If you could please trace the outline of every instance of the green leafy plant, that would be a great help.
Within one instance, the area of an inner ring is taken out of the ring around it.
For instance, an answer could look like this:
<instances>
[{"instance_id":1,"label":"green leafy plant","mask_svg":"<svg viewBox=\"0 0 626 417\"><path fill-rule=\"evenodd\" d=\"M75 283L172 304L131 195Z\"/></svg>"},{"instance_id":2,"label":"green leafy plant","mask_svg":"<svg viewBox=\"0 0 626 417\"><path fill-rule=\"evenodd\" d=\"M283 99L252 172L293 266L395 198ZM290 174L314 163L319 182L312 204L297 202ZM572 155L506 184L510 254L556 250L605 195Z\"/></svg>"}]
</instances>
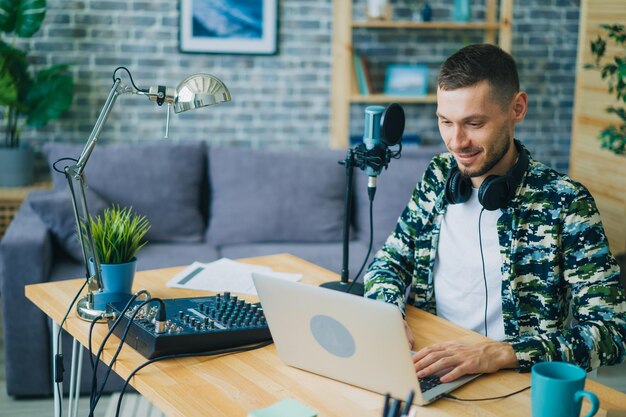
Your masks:
<instances>
[{"instance_id":1,"label":"green leafy plant","mask_svg":"<svg viewBox=\"0 0 626 417\"><path fill-rule=\"evenodd\" d=\"M90 219L91 230L94 240L95 250L99 258L101 264L120 264L129 262L133 260L137 253L147 242L143 239L150 227L149 222L146 217L133 213L131 208L121 208L117 205L113 205L112 208L105 209L103 215Z\"/></svg>"},{"instance_id":2,"label":"green leafy plant","mask_svg":"<svg viewBox=\"0 0 626 417\"><path fill-rule=\"evenodd\" d=\"M20 133L25 125L32 127L43 127L51 120L57 119L70 108L73 98L73 76L68 72L69 66L64 64L53 65L35 72L31 70L27 53L15 46L17 38L30 38L39 30L46 14L46 0L0 0L0 30L3 34L0 44L0 102L5 114L5 130L4 147L18 147L20 142Z\"/></svg>"},{"instance_id":3,"label":"green leafy plant","mask_svg":"<svg viewBox=\"0 0 626 417\"><path fill-rule=\"evenodd\" d=\"M600 66L600 60L605 56L606 50L606 40L600 36L595 40L590 42L591 52L595 58L595 64L586 64L585 68L591 68L600 70L601 78L608 83L608 92L616 95L617 100L626 103L626 31L624 25L618 24L612 25L601 25L601 28L607 31L607 38L613 40L617 46L622 48L622 55L618 54L612 59ZM603 147L619 155L626 155L626 111L624 107L611 106L605 109L608 114L615 114L620 120L619 124L606 127L600 134L599 138Z\"/></svg>"}]
</instances>

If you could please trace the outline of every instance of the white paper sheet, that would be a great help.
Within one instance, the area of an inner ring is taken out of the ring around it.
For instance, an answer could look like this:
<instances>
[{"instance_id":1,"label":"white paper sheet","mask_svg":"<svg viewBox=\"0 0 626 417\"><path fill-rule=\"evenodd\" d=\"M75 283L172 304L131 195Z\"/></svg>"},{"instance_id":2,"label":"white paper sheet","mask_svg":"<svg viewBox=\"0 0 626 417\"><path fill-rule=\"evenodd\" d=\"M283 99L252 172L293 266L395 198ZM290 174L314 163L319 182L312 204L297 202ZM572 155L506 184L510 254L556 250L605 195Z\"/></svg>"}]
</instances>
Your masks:
<instances>
[{"instance_id":1,"label":"white paper sheet","mask_svg":"<svg viewBox=\"0 0 626 417\"><path fill-rule=\"evenodd\" d=\"M167 287L208 291L215 292L223 292L227 291L244 294L257 295L252 279L252 272L259 272L265 274L292 281L297 281L303 276L300 274L296 274L277 272L273 272L270 267L240 263L227 258L222 258L217 261L205 264L196 261L174 276L167 284Z\"/></svg>"}]
</instances>

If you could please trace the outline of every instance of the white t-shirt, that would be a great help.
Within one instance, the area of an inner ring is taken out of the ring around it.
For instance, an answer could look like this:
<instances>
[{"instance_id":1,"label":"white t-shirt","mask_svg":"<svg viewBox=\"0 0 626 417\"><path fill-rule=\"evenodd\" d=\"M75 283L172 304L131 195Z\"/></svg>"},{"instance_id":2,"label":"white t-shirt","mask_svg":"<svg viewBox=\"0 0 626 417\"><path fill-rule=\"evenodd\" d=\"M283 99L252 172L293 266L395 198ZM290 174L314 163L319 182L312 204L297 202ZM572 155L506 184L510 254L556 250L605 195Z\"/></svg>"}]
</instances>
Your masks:
<instances>
[{"instance_id":1,"label":"white t-shirt","mask_svg":"<svg viewBox=\"0 0 626 417\"><path fill-rule=\"evenodd\" d=\"M484 335L485 309L485 289L479 239L479 217L482 207L478 199L478 191L474 189L469 200L461 204L449 204L442 222L434 268L434 286L437 315L463 327ZM497 230L497 220L501 214L500 210L491 211L485 210L480 223L488 293L487 316L487 331L490 338L501 341L505 338L502 312L501 284L502 278L500 249Z\"/></svg>"}]
</instances>

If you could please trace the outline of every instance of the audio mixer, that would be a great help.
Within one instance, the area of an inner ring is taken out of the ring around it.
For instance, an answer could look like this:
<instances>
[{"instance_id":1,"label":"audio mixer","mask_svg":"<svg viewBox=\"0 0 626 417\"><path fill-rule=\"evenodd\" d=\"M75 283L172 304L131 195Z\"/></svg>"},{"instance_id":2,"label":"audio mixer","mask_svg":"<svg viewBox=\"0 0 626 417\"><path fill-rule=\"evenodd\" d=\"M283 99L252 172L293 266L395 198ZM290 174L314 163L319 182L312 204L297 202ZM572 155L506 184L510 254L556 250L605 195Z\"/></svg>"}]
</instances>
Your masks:
<instances>
[{"instance_id":1,"label":"audio mixer","mask_svg":"<svg viewBox=\"0 0 626 417\"><path fill-rule=\"evenodd\" d=\"M148 359L170 354L197 353L245 345L270 340L270 332L260 304L251 304L226 292L213 296L171 299L164 299L166 310L166 318L165 327L161 333L157 333L154 321L158 308L158 303L154 302L142 307L133 321L124 342ZM142 302L136 300L123 316L113 333L121 339L130 319ZM127 303L108 303L107 309L118 317ZM110 320L108 324L110 328L115 320Z\"/></svg>"}]
</instances>

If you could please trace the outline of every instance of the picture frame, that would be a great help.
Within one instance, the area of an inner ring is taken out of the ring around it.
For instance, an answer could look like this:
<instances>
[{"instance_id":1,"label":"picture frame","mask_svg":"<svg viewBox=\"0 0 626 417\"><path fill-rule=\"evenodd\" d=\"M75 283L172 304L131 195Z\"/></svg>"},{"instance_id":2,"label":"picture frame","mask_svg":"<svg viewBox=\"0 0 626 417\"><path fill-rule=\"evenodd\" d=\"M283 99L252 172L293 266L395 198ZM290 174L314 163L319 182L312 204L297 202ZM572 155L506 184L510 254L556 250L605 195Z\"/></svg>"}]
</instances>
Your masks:
<instances>
[{"instance_id":1,"label":"picture frame","mask_svg":"<svg viewBox=\"0 0 626 417\"><path fill-rule=\"evenodd\" d=\"M258 54L271 55L276 53L277 47L277 0L181 0L180 7L180 29L179 48L181 52L192 53L250 54Z\"/></svg>"},{"instance_id":2,"label":"picture frame","mask_svg":"<svg viewBox=\"0 0 626 417\"><path fill-rule=\"evenodd\" d=\"M429 72L429 68L425 65L390 64L387 68L385 75L384 89L384 93L388 95L420 97L427 95Z\"/></svg>"}]
</instances>

